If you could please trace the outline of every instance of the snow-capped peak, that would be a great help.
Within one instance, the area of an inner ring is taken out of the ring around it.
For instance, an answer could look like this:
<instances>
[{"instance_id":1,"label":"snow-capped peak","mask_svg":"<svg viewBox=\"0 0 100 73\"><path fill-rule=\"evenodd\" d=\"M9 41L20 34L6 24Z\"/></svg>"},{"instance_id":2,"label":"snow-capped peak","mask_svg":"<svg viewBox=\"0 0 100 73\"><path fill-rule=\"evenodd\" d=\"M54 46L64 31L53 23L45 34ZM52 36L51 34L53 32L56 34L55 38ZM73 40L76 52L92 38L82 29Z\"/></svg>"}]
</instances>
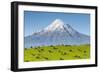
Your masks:
<instances>
[{"instance_id":1,"label":"snow-capped peak","mask_svg":"<svg viewBox=\"0 0 100 73\"><path fill-rule=\"evenodd\" d=\"M52 31L58 28L61 29L63 29L64 23L61 19L57 19L53 21L50 25L43 29L45 30Z\"/></svg>"},{"instance_id":2,"label":"snow-capped peak","mask_svg":"<svg viewBox=\"0 0 100 73\"><path fill-rule=\"evenodd\" d=\"M63 45L61 44L68 45L76 45L85 44L89 44L90 42L90 37L81 33L80 33L75 30L68 24L64 24L64 23L61 19L57 19L55 20L48 26L42 30L38 32L37 32L32 35L25 37L25 48L30 48L31 46L35 47L38 46L42 46L45 45L43 46L54 45Z\"/></svg>"}]
</instances>

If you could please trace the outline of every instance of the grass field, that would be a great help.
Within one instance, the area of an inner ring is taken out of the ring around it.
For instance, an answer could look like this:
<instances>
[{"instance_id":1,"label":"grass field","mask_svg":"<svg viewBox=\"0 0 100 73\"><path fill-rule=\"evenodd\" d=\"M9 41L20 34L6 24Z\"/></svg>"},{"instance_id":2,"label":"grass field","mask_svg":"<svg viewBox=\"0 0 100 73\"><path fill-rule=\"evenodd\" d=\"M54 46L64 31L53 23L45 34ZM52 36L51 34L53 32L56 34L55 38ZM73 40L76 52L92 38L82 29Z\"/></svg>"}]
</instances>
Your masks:
<instances>
[{"instance_id":1,"label":"grass field","mask_svg":"<svg viewBox=\"0 0 100 73\"><path fill-rule=\"evenodd\" d=\"M24 53L24 61L26 62L39 61L54 60L69 60L84 59L89 59L90 57L90 45L86 45L72 46L68 45L64 46L65 45L62 45L58 46L47 46L39 47L31 48L33 47L29 48L25 48Z\"/></svg>"}]
</instances>

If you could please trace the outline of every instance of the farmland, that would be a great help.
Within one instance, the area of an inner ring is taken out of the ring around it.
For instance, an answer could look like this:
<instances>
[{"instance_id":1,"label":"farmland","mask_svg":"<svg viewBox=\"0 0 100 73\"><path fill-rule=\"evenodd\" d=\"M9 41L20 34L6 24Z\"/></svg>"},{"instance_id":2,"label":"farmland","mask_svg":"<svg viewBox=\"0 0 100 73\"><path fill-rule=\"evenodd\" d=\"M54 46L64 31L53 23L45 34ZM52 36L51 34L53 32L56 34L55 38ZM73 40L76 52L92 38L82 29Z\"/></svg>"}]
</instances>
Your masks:
<instances>
[{"instance_id":1,"label":"farmland","mask_svg":"<svg viewBox=\"0 0 100 73\"><path fill-rule=\"evenodd\" d=\"M49 60L47 61L54 60L52 61L57 60L70 60L85 59L89 59L90 57L90 45L88 44L84 45L72 45L74 46L70 45L60 45L52 46L54 45L48 46L35 47L25 48L24 51L24 62L28 62L39 61L45 61Z\"/></svg>"}]
</instances>

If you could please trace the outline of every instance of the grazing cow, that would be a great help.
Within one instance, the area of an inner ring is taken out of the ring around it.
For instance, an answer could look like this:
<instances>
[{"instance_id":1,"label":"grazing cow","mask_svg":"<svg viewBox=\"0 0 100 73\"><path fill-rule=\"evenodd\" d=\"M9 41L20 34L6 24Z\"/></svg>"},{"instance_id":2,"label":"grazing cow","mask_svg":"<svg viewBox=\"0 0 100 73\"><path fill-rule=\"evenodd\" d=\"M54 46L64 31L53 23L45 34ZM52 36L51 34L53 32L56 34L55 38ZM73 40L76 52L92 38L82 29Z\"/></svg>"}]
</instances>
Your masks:
<instances>
[{"instance_id":1,"label":"grazing cow","mask_svg":"<svg viewBox=\"0 0 100 73\"><path fill-rule=\"evenodd\" d=\"M47 50L51 53L53 52L51 50Z\"/></svg>"},{"instance_id":2,"label":"grazing cow","mask_svg":"<svg viewBox=\"0 0 100 73\"><path fill-rule=\"evenodd\" d=\"M41 49L41 51L44 51L44 49Z\"/></svg>"},{"instance_id":3,"label":"grazing cow","mask_svg":"<svg viewBox=\"0 0 100 73\"><path fill-rule=\"evenodd\" d=\"M63 55L66 55L68 53L64 52Z\"/></svg>"},{"instance_id":4,"label":"grazing cow","mask_svg":"<svg viewBox=\"0 0 100 73\"><path fill-rule=\"evenodd\" d=\"M72 50L68 50L71 52L72 52Z\"/></svg>"},{"instance_id":5,"label":"grazing cow","mask_svg":"<svg viewBox=\"0 0 100 73\"><path fill-rule=\"evenodd\" d=\"M32 56L35 56L35 54L32 54Z\"/></svg>"},{"instance_id":6,"label":"grazing cow","mask_svg":"<svg viewBox=\"0 0 100 73\"><path fill-rule=\"evenodd\" d=\"M65 60L62 58L60 58L60 60Z\"/></svg>"},{"instance_id":7,"label":"grazing cow","mask_svg":"<svg viewBox=\"0 0 100 73\"><path fill-rule=\"evenodd\" d=\"M53 47L53 49L59 49L54 47Z\"/></svg>"},{"instance_id":8,"label":"grazing cow","mask_svg":"<svg viewBox=\"0 0 100 73\"><path fill-rule=\"evenodd\" d=\"M83 52L86 53L86 51Z\"/></svg>"},{"instance_id":9,"label":"grazing cow","mask_svg":"<svg viewBox=\"0 0 100 73\"><path fill-rule=\"evenodd\" d=\"M27 59L25 62L29 62Z\"/></svg>"},{"instance_id":10,"label":"grazing cow","mask_svg":"<svg viewBox=\"0 0 100 73\"><path fill-rule=\"evenodd\" d=\"M73 57L80 58L82 58L80 56L76 55Z\"/></svg>"},{"instance_id":11,"label":"grazing cow","mask_svg":"<svg viewBox=\"0 0 100 73\"><path fill-rule=\"evenodd\" d=\"M47 57L43 57L47 60L49 59Z\"/></svg>"},{"instance_id":12,"label":"grazing cow","mask_svg":"<svg viewBox=\"0 0 100 73\"><path fill-rule=\"evenodd\" d=\"M38 59L41 58L37 56L36 58Z\"/></svg>"},{"instance_id":13,"label":"grazing cow","mask_svg":"<svg viewBox=\"0 0 100 73\"><path fill-rule=\"evenodd\" d=\"M83 50L78 49L78 51L82 52L81 51Z\"/></svg>"},{"instance_id":14,"label":"grazing cow","mask_svg":"<svg viewBox=\"0 0 100 73\"><path fill-rule=\"evenodd\" d=\"M38 52L41 52L39 49Z\"/></svg>"}]
</instances>

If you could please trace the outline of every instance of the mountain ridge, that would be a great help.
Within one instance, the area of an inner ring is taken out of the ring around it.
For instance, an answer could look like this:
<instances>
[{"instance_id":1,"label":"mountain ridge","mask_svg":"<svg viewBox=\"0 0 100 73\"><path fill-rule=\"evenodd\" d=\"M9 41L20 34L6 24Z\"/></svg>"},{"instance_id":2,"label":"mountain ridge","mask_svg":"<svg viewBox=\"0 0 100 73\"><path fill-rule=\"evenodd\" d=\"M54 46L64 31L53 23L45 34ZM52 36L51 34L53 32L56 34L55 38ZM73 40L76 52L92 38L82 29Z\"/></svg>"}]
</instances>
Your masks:
<instances>
[{"instance_id":1,"label":"mountain ridge","mask_svg":"<svg viewBox=\"0 0 100 73\"><path fill-rule=\"evenodd\" d=\"M90 39L90 37L84 34L80 33L74 29L68 24L64 24L64 23L61 19L57 19L53 21L50 25L38 32L32 34L32 35L25 37L25 45L26 49L28 47L34 46L33 47L37 46L50 45L62 45L60 44L69 45L74 45L85 44L89 44L90 40L89 37Z\"/></svg>"}]
</instances>

